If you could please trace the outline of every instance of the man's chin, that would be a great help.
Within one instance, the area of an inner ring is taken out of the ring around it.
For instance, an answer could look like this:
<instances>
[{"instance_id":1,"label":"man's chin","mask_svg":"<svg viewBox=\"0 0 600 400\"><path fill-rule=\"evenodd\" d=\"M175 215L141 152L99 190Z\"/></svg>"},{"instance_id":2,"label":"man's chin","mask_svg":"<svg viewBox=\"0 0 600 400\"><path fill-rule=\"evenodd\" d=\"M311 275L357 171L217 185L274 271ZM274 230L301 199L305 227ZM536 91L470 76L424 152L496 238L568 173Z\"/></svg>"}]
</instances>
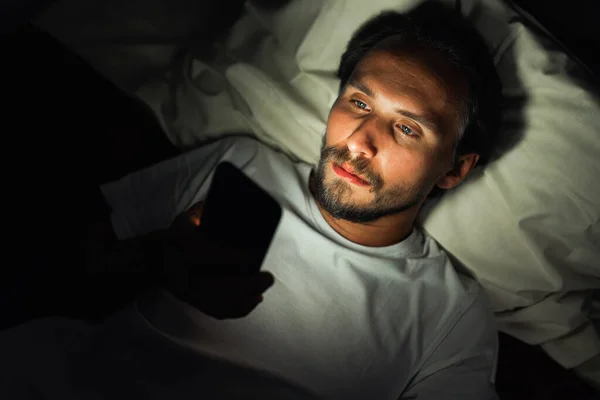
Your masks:
<instances>
[{"instance_id":1,"label":"man's chin","mask_svg":"<svg viewBox=\"0 0 600 400\"><path fill-rule=\"evenodd\" d=\"M368 223L380 218L380 215L372 215L372 210L364 209L359 205L355 204L333 203L321 204L321 206L333 219L342 220L355 223Z\"/></svg>"},{"instance_id":2,"label":"man's chin","mask_svg":"<svg viewBox=\"0 0 600 400\"><path fill-rule=\"evenodd\" d=\"M345 179L335 179L334 184L339 190L344 192L340 195L340 200L356 206L369 206L374 199L374 194L371 190L371 186L363 186L355 185L344 180Z\"/></svg>"},{"instance_id":3,"label":"man's chin","mask_svg":"<svg viewBox=\"0 0 600 400\"><path fill-rule=\"evenodd\" d=\"M356 210L369 209L373 201L373 194L369 193L369 191L359 187L355 188L343 181L339 181L329 187L323 199L327 206L326 208L337 209L349 209Z\"/></svg>"}]
</instances>

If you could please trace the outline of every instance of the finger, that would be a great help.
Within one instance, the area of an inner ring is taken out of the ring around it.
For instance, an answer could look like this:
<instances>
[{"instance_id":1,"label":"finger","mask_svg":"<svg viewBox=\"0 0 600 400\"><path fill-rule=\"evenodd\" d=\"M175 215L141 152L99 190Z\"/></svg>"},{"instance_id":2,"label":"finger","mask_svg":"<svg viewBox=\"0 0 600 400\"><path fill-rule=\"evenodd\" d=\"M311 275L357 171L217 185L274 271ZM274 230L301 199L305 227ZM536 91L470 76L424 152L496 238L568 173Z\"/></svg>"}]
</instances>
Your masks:
<instances>
[{"instance_id":1,"label":"finger","mask_svg":"<svg viewBox=\"0 0 600 400\"><path fill-rule=\"evenodd\" d=\"M258 295L264 292L274 284L274 276L268 272L261 271L256 275L246 277L232 278L226 278L221 280L220 282L224 290L235 291L245 294Z\"/></svg>"},{"instance_id":2,"label":"finger","mask_svg":"<svg viewBox=\"0 0 600 400\"><path fill-rule=\"evenodd\" d=\"M257 285L260 290L261 293L265 291L275 284L275 279L273 275L269 272L265 271L261 271L256 278L257 282Z\"/></svg>"},{"instance_id":3,"label":"finger","mask_svg":"<svg viewBox=\"0 0 600 400\"><path fill-rule=\"evenodd\" d=\"M200 217L194 214L193 214L188 218L190 218L190 222L195 226L197 227L200 226L200 221L201 223Z\"/></svg>"},{"instance_id":4,"label":"finger","mask_svg":"<svg viewBox=\"0 0 600 400\"><path fill-rule=\"evenodd\" d=\"M252 296L256 298L263 293L274 284L274 276L268 272L261 271L258 275L237 277L227 276L210 276L194 275L191 286L196 291L210 293L214 295L226 294L227 296L238 297Z\"/></svg>"},{"instance_id":5,"label":"finger","mask_svg":"<svg viewBox=\"0 0 600 400\"><path fill-rule=\"evenodd\" d=\"M208 315L218 319L240 318L246 316L256 308L262 301L261 296L248 296L232 298L228 297L222 298L218 296L205 296L189 296L184 300L202 312Z\"/></svg>"},{"instance_id":6,"label":"finger","mask_svg":"<svg viewBox=\"0 0 600 400\"><path fill-rule=\"evenodd\" d=\"M245 301L246 302L241 302L236 305L230 310L228 318L238 318L245 317L251 313L255 309L256 309L261 302L261 300L257 300L256 298L252 298Z\"/></svg>"},{"instance_id":7,"label":"finger","mask_svg":"<svg viewBox=\"0 0 600 400\"><path fill-rule=\"evenodd\" d=\"M201 201L192 206L188 211L188 213L189 219L192 224L197 227L200 226L202 214L203 214L204 203L205 202Z\"/></svg>"}]
</instances>

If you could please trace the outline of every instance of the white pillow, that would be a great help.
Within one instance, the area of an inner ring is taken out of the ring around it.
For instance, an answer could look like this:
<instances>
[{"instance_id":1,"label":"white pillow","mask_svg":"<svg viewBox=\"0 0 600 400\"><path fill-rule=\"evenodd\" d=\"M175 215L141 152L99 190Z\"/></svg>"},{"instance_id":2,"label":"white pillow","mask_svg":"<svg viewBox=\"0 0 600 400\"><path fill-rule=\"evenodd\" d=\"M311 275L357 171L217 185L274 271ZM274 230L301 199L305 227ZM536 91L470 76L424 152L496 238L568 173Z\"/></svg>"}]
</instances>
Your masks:
<instances>
[{"instance_id":1,"label":"white pillow","mask_svg":"<svg viewBox=\"0 0 600 400\"><path fill-rule=\"evenodd\" d=\"M494 47L494 59L503 84L506 104L504 136L522 136L519 142L458 188L446 194L424 219L424 228L462 264L474 273L487 290L497 313L500 329L532 344L540 344L556 360L567 368L576 366L600 352L600 341L594 324L582 311L583 301L592 293L586 289L600 289L600 182L596 177L600 176L600 104L597 89L583 79L582 70L550 41L527 28L508 9L503 19L481 18L488 10L484 8L479 14L467 9L467 15L477 16L475 24L486 38L489 31L500 32L491 23L510 27L500 46Z\"/></svg>"}]
</instances>

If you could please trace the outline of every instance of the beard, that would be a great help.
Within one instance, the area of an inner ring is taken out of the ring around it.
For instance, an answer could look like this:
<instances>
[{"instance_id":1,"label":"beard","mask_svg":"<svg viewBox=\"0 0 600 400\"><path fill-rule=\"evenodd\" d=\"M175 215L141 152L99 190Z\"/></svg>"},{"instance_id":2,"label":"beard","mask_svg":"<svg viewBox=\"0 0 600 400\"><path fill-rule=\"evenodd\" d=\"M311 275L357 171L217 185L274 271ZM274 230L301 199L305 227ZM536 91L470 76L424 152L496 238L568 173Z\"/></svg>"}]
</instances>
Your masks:
<instances>
[{"instance_id":1,"label":"beard","mask_svg":"<svg viewBox=\"0 0 600 400\"><path fill-rule=\"evenodd\" d=\"M326 147L324 138L321 150L321 156L316 170L312 177L315 197L320 206L330 214L333 218L345 220L356 223L368 223L390 215L401 213L421 203L427 197L427 191L413 188L407 185L398 185L385 189L383 179L371 168L369 159L359 158L352 158L349 148ZM373 199L366 203L358 203L352 200L353 188L351 184L338 177L326 181L326 168L332 162L338 165L348 164L352 169L354 173L358 175L369 184Z\"/></svg>"}]
</instances>

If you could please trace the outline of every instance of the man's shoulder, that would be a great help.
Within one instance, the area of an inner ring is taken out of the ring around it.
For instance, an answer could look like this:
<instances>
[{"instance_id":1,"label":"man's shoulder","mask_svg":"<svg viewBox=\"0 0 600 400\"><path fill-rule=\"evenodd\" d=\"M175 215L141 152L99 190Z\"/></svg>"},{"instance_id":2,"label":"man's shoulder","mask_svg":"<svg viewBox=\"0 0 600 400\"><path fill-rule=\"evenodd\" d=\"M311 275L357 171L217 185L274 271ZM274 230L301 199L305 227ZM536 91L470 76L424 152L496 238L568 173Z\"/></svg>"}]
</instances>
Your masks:
<instances>
[{"instance_id":1,"label":"man's shoulder","mask_svg":"<svg viewBox=\"0 0 600 400\"><path fill-rule=\"evenodd\" d=\"M480 286L470 278L465 278L469 283L460 306L455 309L454 318L448 319L444 325L437 330L434 340L430 342L427 350L424 354L412 380L415 384L407 390L406 394L431 392L435 399L441 392L441 387L445 393L457 393L451 398L481 398L495 398L493 388L496 370L498 351L498 339L495 321L484 292Z\"/></svg>"},{"instance_id":2,"label":"man's shoulder","mask_svg":"<svg viewBox=\"0 0 600 400\"><path fill-rule=\"evenodd\" d=\"M424 230L416 227L421 237L420 239L419 256L428 259L428 263L434 262L444 269L448 269L452 271L452 275L456 275L464 291L465 296L471 299L481 294L481 286L477 281L475 276L442 247L435 239Z\"/></svg>"},{"instance_id":3,"label":"man's shoulder","mask_svg":"<svg viewBox=\"0 0 600 400\"><path fill-rule=\"evenodd\" d=\"M473 275L459 264L430 236L423 232L423 253L430 262L434 262L444 278L438 281L447 295L446 302L442 308L445 315L444 327L439 326L437 339L432 344L436 351L446 351L441 348L456 349L455 345L460 347L460 341L470 341L473 346L494 347L496 338L496 325L491 305L486 292ZM466 350L469 346L461 346Z\"/></svg>"},{"instance_id":4,"label":"man's shoulder","mask_svg":"<svg viewBox=\"0 0 600 400\"><path fill-rule=\"evenodd\" d=\"M483 339L496 336L496 324L489 298L483 288L473 277L459 273L459 278L463 284L464 290L464 301L461 313L457 315L456 323L452 326L452 330L456 332L456 336L466 338L471 336L474 340L477 336Z\"/></svg>"},{"instance_id":5,"label":"man's shoulder","mask_svg":"<svg viewBox=\"0 0 600 400\"><path fill-rule=\"evenodd\" d=\"M463 362L470 363L474 358L484 363L490 370L494 370L497 354L497 328L492 308L487 294L477 280L466 271L457 270L444 250L439 247L439 256L451 271L446 270L446 288L448 296L446 303L443 307L443 314L445 318L439 320L435 335L431 340L429 350L423 368L432 373L431 369L440 370L452 365Z\"/></svg>"}]
</instances>

